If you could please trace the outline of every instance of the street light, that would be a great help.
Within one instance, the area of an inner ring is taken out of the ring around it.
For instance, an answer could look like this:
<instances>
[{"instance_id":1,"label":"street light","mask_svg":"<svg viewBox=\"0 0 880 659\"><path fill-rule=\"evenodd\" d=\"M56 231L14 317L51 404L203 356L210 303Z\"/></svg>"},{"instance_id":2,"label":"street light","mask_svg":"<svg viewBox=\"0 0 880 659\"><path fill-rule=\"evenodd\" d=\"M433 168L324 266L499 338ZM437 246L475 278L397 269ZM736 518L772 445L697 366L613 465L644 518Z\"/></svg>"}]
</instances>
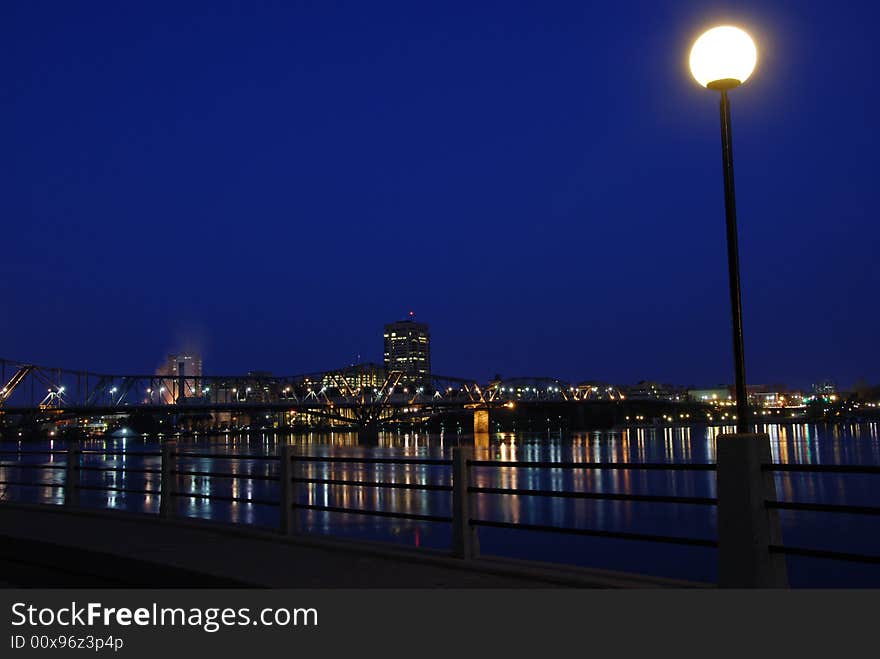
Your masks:
<instances>
[{"instance_id":1,"label":"street light","mask_svg":"<svg viewBox=\"0 0 880 659\"><path fill-rule=\"evenodd\" d=\"M737 417L737 433L749 433L748 402L745 381L742 315L732 147L732 135L728 92L746 82L754 70L757 60L757 50L750 36L741 29L731 26L719 26L709 30L698 38L691 49L689 61L692 76L704 87L721 93L720 107L722 150L730 297L732 314L733 344L736 383Z\"/></svg>"}]
</instances>

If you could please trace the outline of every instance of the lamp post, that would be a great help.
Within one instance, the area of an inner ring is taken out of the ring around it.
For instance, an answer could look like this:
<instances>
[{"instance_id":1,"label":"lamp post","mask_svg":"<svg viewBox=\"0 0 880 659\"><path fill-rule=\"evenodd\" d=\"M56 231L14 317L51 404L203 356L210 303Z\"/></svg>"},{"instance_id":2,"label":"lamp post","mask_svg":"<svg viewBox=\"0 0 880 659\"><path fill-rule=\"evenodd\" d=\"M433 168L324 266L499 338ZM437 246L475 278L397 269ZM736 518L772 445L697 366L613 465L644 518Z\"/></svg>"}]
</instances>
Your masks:
<instances>
[{"instance_id":1,"label":"lamp post","mask_svg":"<svg viewBox=\"0 0 880 659\"><path fill-rule=\"evenodd\" d=\"M745 377L742 317L736 219L729 91L741 85L752 75L757 59L755 44L743 30L730 26L721 26L708 30L696 40L690 54L690 68L695 79L706 88L720 92L722 155L726 219L729 278L736 380L737 433L718 435L716 468L719 581L721 587L786 587L787 577L784 556L771 552L770 547L781 543L781 531L776 511L767 508L765 502L778 499L773 478L761 468L771 460L769 436L765 433L751 433Z\"/></svg>"},{"instance_id":2,"label":"lamp post","mask_svg":"<svg viewBox=\"0 0 880 659\"><path fill-rule=\"evenodd\" d=\"M739 28L731 26L719 26L706 31L695 42L690 53L689 64L693 76L703 87L720 92L721 133L730 298L731 303L737 415L737 433L746 433L750 432L748 400L745 381L745 365L743 343L743 329L735 197L729 91L741 85L751 76L757 62L757 51L754 43L748 34Z\"/></svg>"}]
</instances>

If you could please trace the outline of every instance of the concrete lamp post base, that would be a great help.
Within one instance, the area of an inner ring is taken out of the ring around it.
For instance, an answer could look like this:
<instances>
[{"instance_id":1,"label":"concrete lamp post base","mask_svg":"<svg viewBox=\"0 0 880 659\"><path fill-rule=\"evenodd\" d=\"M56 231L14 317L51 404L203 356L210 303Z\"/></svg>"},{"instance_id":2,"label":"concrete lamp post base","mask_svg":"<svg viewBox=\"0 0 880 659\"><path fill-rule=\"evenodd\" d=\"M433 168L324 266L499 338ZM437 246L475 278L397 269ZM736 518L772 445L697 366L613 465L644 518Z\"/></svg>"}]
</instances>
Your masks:
<instances>
[{"instance_id":1,"label":"concrete lamp post base","mask_svg":"<svg viewBox=\"0 0 880 659\"><path fill-rule=\"evenodd\" d=\"M777 500L772 472L762 471L761 466L771 462L769 435L763 433L720 434L717 438L717 482L719 561L719 586L723 588L788 588L785 557L770 551L770 545L781 545L781 532L776 511L767 508L766 502Z\"/></svg>"}]
</instances>

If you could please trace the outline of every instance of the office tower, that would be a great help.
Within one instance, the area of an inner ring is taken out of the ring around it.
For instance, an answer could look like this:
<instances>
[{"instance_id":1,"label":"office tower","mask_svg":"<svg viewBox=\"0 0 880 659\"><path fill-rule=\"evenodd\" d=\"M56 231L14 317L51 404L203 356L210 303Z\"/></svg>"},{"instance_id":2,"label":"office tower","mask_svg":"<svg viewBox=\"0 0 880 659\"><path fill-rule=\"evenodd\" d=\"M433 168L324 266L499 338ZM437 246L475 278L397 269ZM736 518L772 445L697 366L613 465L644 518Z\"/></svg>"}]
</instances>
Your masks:
<instances>
[{"instance_id":1,"label":"office tower","mask_svg":"<svg viewBox=\"0 0 880 659\"><path fill-rule=\"evenodd\" d=\"M400 384L426 385L431 374L430 353L430 336L428 324L414 321L414 314L410 312L409 318L385 325L384 330L384 363L386 372L399 371L404 374Z\"/></svg>"}]
</instances>

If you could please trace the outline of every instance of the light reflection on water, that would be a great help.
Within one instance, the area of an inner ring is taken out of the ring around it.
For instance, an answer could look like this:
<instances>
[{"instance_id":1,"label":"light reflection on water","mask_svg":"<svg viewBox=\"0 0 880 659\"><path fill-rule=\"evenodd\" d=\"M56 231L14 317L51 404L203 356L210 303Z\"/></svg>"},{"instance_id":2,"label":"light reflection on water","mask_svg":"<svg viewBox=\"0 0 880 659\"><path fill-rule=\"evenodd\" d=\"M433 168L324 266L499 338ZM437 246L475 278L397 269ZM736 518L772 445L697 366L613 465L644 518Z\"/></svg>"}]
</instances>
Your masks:
<instances>
[{"instance_id":1,"label":"light reflection on water","mask_svg":"<svg viewBox=\"0 0 880 659\"><path fill-rule=\"evenodd\" d=\"M714 463L716 436L733 428L695 427L636 428L575 434L564 438L556 434L499 434L479 438L417 433L382 433L376 446L362 445L355 433L276 435L267 431L180 439L180 450L227 454L275 455L280 444L294 444L303 455L449 458L455 445L476 446L477 458L514 463L520 461ZM716 536L715 507L480 494L475 496L474 515L479 519L705 538ZM482 552L712 581L716 575L714 550L521 531L482 528L480 534ZM486 487L715 497L715 475L711 472L474 467L474 485ZM880 464L877 423L833 425L768 425L760 429L770 435L773 462L812 464ZM267 527L277 527L280 512L277 506L203 499L207 495L277 501L279 487L276 481L181 475L177 479L176 514ZM875 517L784 511L780 513L785 544L880 555L880 525ZM447 492L317 484L302 486L300 501L312 505L367 509L442 516L451 516L451 495ZM451 538L448 524L303 510L302 521L308 531L439 548L448 548ZM779 499L880 506L876 475L777 473L775 479ZM81 505L157 513L159 505L159 473L83 470L82 485L154 492L104 492L82 489ZM436 465L390 465L300 462L301 476L312 478L450 485L450 468ZM159 470L159 456L137 456L138 451L158 451L161 443L154 437L84 441L83 466ZM802 585L880 585L878 567L799 559L790 561L792 583ZM3 455L0 480L63 484L65 470L34 470L5 465L12 461L63 467L65 455L23 455ZM179 458L180 470L221 472L258 477L278 477L278 461ZM0 486L0 499L62 504L63 488ZM2 450L64 449L62 441L3 443ZM129 451L115 456L104 452Z\"/></svg>"}]
</instances>

